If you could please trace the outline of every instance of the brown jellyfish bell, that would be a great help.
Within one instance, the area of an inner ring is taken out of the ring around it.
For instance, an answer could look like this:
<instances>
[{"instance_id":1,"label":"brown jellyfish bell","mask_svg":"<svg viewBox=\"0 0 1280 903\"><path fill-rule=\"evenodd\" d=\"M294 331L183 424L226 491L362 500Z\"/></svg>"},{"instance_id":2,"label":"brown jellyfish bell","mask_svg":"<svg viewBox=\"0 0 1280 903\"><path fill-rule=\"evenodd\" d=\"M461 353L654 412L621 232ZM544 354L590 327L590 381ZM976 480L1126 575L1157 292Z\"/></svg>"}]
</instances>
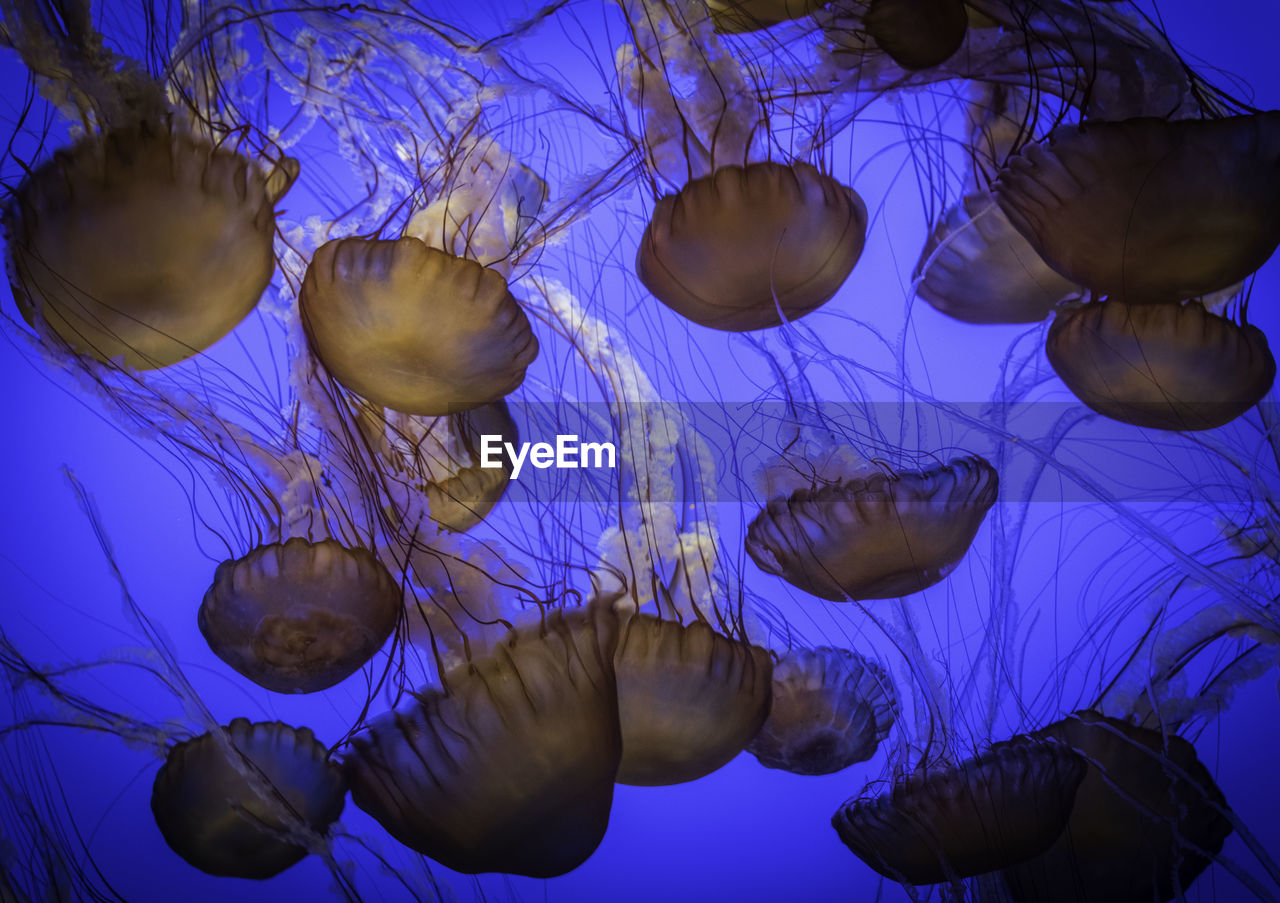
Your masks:
<instances>
[{"instance_id":1,"label":"brown jellyfish bell","mask_svg":"<svg viewBox=\"0 0 1280 903\"><path fill-rule=\"evenodd\" d=\"M994 744L988 751L955 767L926 768L895 781L890 791L878 797L848 800L833 816L832 823L843 842L871 868L892 880L915 885L937 884L1013 866L1049 849L1062 833L1087 766L1085 760L1062 742L1021 736Z\"/></svg>"},{"instance_id":2,"label":"brown jellyfish bell","mask_svg":"<svg viewBox=\"0 0 1280 903\"><path fill-rule=\"evenodd\" d=\"M340 768L329 760L327 751L308 728L294 728L279 722L252 723L239 717L220 730L222 739L211 732L173 746L155 778L150 805L158 828L171 849L196 868L212 875L256 879L270 878L302 860L310 852L302 842L307 831L322 835L343 811L347 787Z\"/></svg>"},{"instance_id":3,"label":"brown jellyfish bell","mask_svg":"<svg viewBox=\"0 0 1280 903\"><path fill-rule=\"evenodd\" d=\"M409 414L444 415L501 400L523 382L525 371L537 356L538 344L525 314L500 274L476 261L433 248L414 236L394 240L338 239L321 246L312 258L299 297L300 314L310 347L335 379L372 403Z\"/></svg>"},{"instance_id":4,"label":"brown jellyfish bell","mask_svg":"<svg viewBox=\"0 0 1280 903\"><path fill-rule=\"evenodd\" d=\"M829 300L842 285L862 253L867 222L866 208L858 194L807 163L761 163L721 166L707 176L691 180L677 193L659 199L637 252L636 271L646 288L663 303L696 324L737 333L772 327L808 314Z\"/></svg>"},{"instance_id":5,"label":"brown jellyfish bell","mask_svg":"<svg viewBox=\"0 0 1280 903\"><path fill-rule=\"evenodd\" d=\"M963 44L968 28L968 14L963 0L870 0L862 22L866 31L880 49L902 68L908 70L929 69L946 62Z\"/></svg>"},{"instance_id":6,"label":"brown jellyfish bell","mask_svg":"<svg viewBox=\"0 0 1280 903\"><path fill-rule=\"evenodd\" d=\"M1078 752L1089 764L1066 829L1049 850L1002 873L1015 903L1142 903L1179 899L1221 850L1232 829L1225 798L1187 740L1084 710L1036 732L1034 736L1055 738Z\"/></svg>"},{"instance_id":7,"label":"brown jellyfish bell","mask_svg":"<svg viewBox=\"0 0 1280 903\"><path fill-rule=\"evenodd\" d=\"M1142 118L1059 127L1043 143L1029 145L1008 161L995 186L998 202L1016 228L1055 270L1097 294L1133 303L1176 302L1220 291L1246 278L1269 258L1280 240L1280 111L1210 120L1177 120Z\"/></svg>"},{"instance_id":8,"label":"brown jellyfish bell","mask_svg":"<svg viewBox=\"0 0 1280 903\"><path fill-rule=\"evenodd\" d=\"M706 0L706 6L717 31L729 33L747 32L766 28L782 22L803 19L823 4L824 0Z\"/></svg>"},{"instance_id":9,"label":"brown jellyfish bell","mask_svg":"<svg viewBox=\"0 0 1280 903\"><path fill-rule=\"evenodd\" d=\"M281 693L306 693L326 689L346 678L372 657L389 637L398 620L402 606L402 590L385 566L367 549L348 547L332 539L314 543L295 536L285 542L258 546L242 558L221 563L199 609L199 627L211 649L227 664L262 687Z\"/></svg>"},{"instance_id":10,"label":"brown jellyfish bell","mask_svg":"<svg viewBox=\"0 0 1280 903\"><path fill-rule=\"evenodd\" d=\"M617 619L604 609L594 608L547 615L541 622L518 629L480 658L446 673L443 688L419 693L410 708L378 717L354 739L343 763L352 783L352 799L401 842L452 869L468 873L500 872L545 878L567 873L585 861L600 843L607 826L622 745L612 659L617 637Z\"/></svg>"},{"instance_id":11,"label":"brown jellyfish bell","mask_svg":"<svg viewBox=\"0 0 1280 903\"><path fill-rule=\"evenodd\" d=\"M1108 417L1133 425L1168 430L1204 430L1222 426L1244 413L1266 395L1274 381L1276 365L1264 334L1251 324L1242 326L1206 310L1201 303L1136 305L1113 299L1081 305L1058 313L1049 331L1045 349L1050 363L1067 387L1088 407Z\"/></svg>"},{"instance_id":12,"label":"brown jellyfish bell","mask_svg":"<svg viewBox=\"0 0 1280 903\"><path fill-rule=\"evenodd\" d=\"M762 570L781 577L805 592L832 601L892 598L916 593L941 581L960 563L997 495L998 477L993 467L980 456L966 456L923 472L905 472L892 476L882 473L806 488L772 498L747 528L746 551Z\"/></svg>"},{"instance_id":13,"label":"brown jellyfish bell","mask_svg":"<svg viewBox=\"0 0 1280 903\"><path fill-rule=\"evenodd\" d=\"M764 766L809 776L831 774L872 757L897 718L899 708L896 692L886 672L879 665L851 651L828 647L789 650L774 667L770 716L747 748Z\"/></svg>"},{"instance_id":14,"label":"brown jellyfish bell","mask_svg":"<svg viewBox=\"0 0 1280 903\"><path fill-rule=\"evenodd\" d=\"M255 307L273 275L274 206L296 179L300 164L287 156L268 169L227 148L197 136L166 120L137 122L84 138L35 169L22 183L4 212L14 296L23 317L35 326L41 319L74 350L103 362L119 361L138 370L172 365L206 349L229 332Z\"/></svg>"}]
</instances>

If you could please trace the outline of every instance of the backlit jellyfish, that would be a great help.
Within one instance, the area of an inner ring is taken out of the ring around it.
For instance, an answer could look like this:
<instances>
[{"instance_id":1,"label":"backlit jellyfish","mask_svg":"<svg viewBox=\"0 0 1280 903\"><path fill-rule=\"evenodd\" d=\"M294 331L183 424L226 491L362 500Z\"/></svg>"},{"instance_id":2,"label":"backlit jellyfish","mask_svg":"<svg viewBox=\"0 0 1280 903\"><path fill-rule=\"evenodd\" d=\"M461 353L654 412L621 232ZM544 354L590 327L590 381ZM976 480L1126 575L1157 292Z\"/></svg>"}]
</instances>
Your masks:
<instances>
[{"instance_id":1,"label":"backlit jellyfish","mask_svg":"<svg viewBox=\"0 0 1280 903\"><path fill-rule=\"evenodd\" d=\"M1045 352L1055 371L1077 397L1095 411L1132 425L1169 430L1203 430L1219 427L1246 413L1270 391L1277 367L1264 334L1254 325L1241 325L1209 311L1200 303L1141 305L1110 299L1059 311L1049 331Z\"/></svg>"},{"instance_id":2,"label":"backlit jellyfish","mask_svg":"<svg viewBox=\"0 0 1280 903\"><path fill-rule=\"evenodd\" d=\"M968 13L963 0L869 0L862 20L866 31L876 45L899 65L908 70L925 69L941 64L951 57L963 44L968 28Z\"/></svg>"},{"instance_id":3,"label":"backlit jellyfish","mask_svg":"<svg viewBox=\"0 0 1280 903\"><path fill-rule=\"evenodd\" d=\"M918 592L943 580L964 556L997 494L998 478L990 464L978 456L968 456L926 471L858 477L773 498L749 526L746 551L762 570L782 577L805 592L832 601L892 598Z\"/></svg>"},{"instance_id":4,"label":"backlit jellyfish","mask_svg":"<svg viewBox=\"0 0 1280 903\"><path fill-rule=\"evenodd\" d=\"M717 30L724 32L740 32L761 29L786 21L801 19L823 4L823 0L706 0L706 7Z\"/></svg>"},{"instance_id":5,"label":"backlit jellyfish","mask_svg":"<svg viewBox=\"0 0 1280 903\"><path fill-rule=\"evenodd\" d=\"M871 758L889 733L899 709L895 687L882 667L848 650L823 647L815 649L795 649L784 654L774 668L772 699L768 720L747 748L764 766L807 776L830 774Z\"/></svg>"},{"instance_id":6,"label":"backlit jellyfish","mask_svg":"<svg viewBox=\"0 0 1280 903\"><path fill-rule=\"evenodd\" d=\"M173 746L155 779L150 804L157 824L171 848L195 867L214 875L266 879L297 863L310 851L289 834L289 825L279 821L276 812L284 806L317 833L322 835L342 812L347 788L341 771L309 730L274 722L252 723L242 718L232 721L221 735L208 733Z\"/></svg>"}]
</instances>

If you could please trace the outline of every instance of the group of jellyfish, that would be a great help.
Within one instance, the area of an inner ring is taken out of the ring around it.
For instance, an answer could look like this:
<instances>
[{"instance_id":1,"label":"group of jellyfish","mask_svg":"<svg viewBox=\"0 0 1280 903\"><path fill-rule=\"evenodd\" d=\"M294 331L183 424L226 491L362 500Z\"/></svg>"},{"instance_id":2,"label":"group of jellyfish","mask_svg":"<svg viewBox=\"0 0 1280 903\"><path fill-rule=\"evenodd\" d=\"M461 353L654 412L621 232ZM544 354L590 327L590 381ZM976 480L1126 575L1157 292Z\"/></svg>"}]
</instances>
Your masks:
<instances>
[{"instance_id":1,"label":"group of jellyfish","mask_svg":"<svg viewBox=\"0 0 1280 903\"><path fill-rule=\"evenodd\" d=\"M102 729L163 751L150 796L155 825L176 856L210 875L266 880L317 854L349 900L363 894L331 843L347 795L397 842L452 871L555 878L584 864L606 835L615 786L695 782L746 751L766 767L805 776L838 774L887 750L883 781L851 782L830 823L851 854L916 900L1139 901L1183 899L1213 861L1225 863L1234 895L1280 898L1280 869L1238 819L1189 739L1280 657L1275 362L1263 332L1248 322L1250 279L1280 244L1280 113L1252 109L1185 65L1152 19L1125 3L1067 0L625 0L445 19L410 5L194 4L139 14L151 39L133 55L89 2L1 3L4 42L31 74L14 135L41 135L30 159L9 143L3 234L14 301L6 331L25 354L196 478L191 510L222 555L203 598L176 603L231 674L271 694L321 694L354 680L364 700L326 744L307 726L233 716L205 703L117 569L129 617L152 651L142 662L183 704L185 728L123 712L0 634L14 720L3 733L10 762L34 731ZM883 336L842 293L890 204L855 191L868 132L908 151L896 181L912 181L931 221L905 289L958 324L1026 324L988 406L954 405L909 372L907 339ZM1139 631L1127 647L1066 650L1039 678L1080 687L1036 696L1020 678L1037 599L1015 591L1021 549L1043 525L1036 498L1064 484L1143 542L1144 579L1107 575L1122 603L1096 610ZM620 467L516 497L510 467L481 467L480 437L537 438L572 428L618 444ZM1126 494L1122 459L1149 475L1167 448L1212 474L1215 523L1194 542ZM6 864L3 891L19 899L116 898L99 870ZM727 341L755 396L738 412L696 353ZM934 650L927 606L965 600L981 635ZM249 321L273 349L245 374L219 356ZM8 783L10 844L48 842L31 834L21 785ZM70 484L116 567L91 492ZM1219 855L1232 832L1244 835L1252 866ZM736 434L723 448L711 439L707 408ZM312 159L351 170L345 183ZM1073 403L1042 400L1064 385Z\"/></svg>"}]
</instances>

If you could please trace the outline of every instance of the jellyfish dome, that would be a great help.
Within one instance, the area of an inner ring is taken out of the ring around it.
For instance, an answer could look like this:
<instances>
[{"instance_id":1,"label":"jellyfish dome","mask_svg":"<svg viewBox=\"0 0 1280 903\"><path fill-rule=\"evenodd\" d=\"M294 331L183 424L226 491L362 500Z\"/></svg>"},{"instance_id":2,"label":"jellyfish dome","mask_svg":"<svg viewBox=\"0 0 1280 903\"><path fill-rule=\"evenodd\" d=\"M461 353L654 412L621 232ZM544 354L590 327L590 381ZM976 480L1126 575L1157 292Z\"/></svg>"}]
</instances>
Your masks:
<instances>
[{"instance_id":1,"label":"jellyfish dome","mask_svg":"<svg viewBox=\"0 0 1280 903\"><path fill-rule=\"evenodd\" d=\"M73 350L104 362L118 360L135 369L163 368L204 350L225 335L255 307L274 272L275 205L298 175L298 161L286 158L269 171L238 153L186 132L172 123L147 121L83 138L34 170L21 184L5 212L13 292L21 313L33 325L42 320Z\"/></svg>"},{"instance_id":2,"label":"jellyfish dome","mask_svg":"<svg viewBox=\"0 0 1280 903\"><path fill-rule=\"evenodd\" d=\"M328 688L349 676L375 653L390 635L401 613L402 591L386 567L364 548L349 548L331 539L315 543L296 537L285 542L259 546L240 559L221 562L199 608L199 628L213 651L230 666L262 687L282 693L307 693Z\"/></svg>"},{"instance_id":3,"label":"jellyfish dome","mask_svg":"<svg viewBox=\"0 0 1280 903\"><path fill-rule=\"evenodd\" d=\"M1061 742L1020 737L992 745L990 750L954 768L926 769L895 783L891 790L878 798L849 800L831 819L842 841L874 870L894 880L917 885L932 884L982 874L1026 860L1047 850L1063 831L1087 766L1084 759Z\"/></svg>"},{"instance_id":4,"label":"jellyfish dome","mask_svg":"<svg viewBox=\"0 0 1280 903\"><path fill-rule=\"evenodd\" d=\"M892 727L899 710L896 692L886 672L879 665L848 650L822 647L814 649L794 649L785 654L774 668L772 702L768 719L747 748L764 766L809 776L830 774L871 758Z\"/></svg>"},{"instance_id":5,"label":"jellyfish dome","mask_svg":"<svg viewBox=\"0 0 1280 903\"><path fill-rule=\"evenodd\" d=\"M150 805L157 825L169 846L190 864L212 875L258 879L270 878L302 860L309 851L300 841L301 828L323 835L344 809L346 785L340 768L329 760L326 749L307 728L294 728L279 722L252 723L239 717L220 730L226 742L211 732L174 746L155 778Z\"/></svg>"},{"instance_id":6,"label":"jellyfish dome","mask_svg":"<svg viewBox=\"0 0 1280 903\"><path fill-rule=\"evenodd\" d=\"M717 30L723 32L744 32L766 28L782 22L804 18L822 5L823 0L706 0L706 5Z\"/></svg>"},{"instance_id":7,"label":"jellyfish dome","mask_svg":"<svg viewBox=\"0 0 1280 903\"><path fill-rule=\"evenodd\" d=\"M617 697L612 664L618 629L614 615L592 610L549 615L543 623L514 632L485 657L446 674L446 689L423 692L409 709L380 716L355 740L343 763L352 781L352 800L404 844L459 872L500 872L544 878L564 874L584 862L599 845L608 823L621 749Z\"/></svg>"},{"instance_id":8,"label":"jellyfish dome","mask_svg":"<svg viewBox=\"0 0 1280 903\"><path fill-rule=\"evenodd\" d=\"M1272 387L1277 367L1264 334L1251 324L1242 326L1208 311L1196 301L1183 304L1133 305L1115 299L1090 303L1059 313L1049 331L1045 352L1056 373L1078 398L1095 411L1124 423L1165 430L1204 430L1223 426L1259 402Z\"/></svg>"},{"instance_id":9,"label":"jellyfish dome","mask_svg":"<svg viewBox=\"0 0 1280 903\"><path fill-rule=\"evenodd\" d=\"M441 415L498 401L521 385L526 369L538 354L538 345L527 318L500 275L475 261L429 247L416 237L388 241L353 238L330 241L315 251L299 296L300 315L312 350L338 382L372 402L408 414Z\"/></svg>"},{"instance_id":10,"label":"jellyfish dome","mask_svg":"<svg viewBox=\"0 0 1280 903\"><path fill-rule=\"evenodd\" d=\"M1280 111L1210 120L1129 119L1117 122L1094 122L1055 129L1044 143L1029 145L1009 161L994 187L999 202L1013 224L1056 271L1096 293L1133 302L1177 302L1227 289L1260 267L1280 243Z\"/></svg>"},{"instance_id":11,"label":"jellyfish dome","mask_svg":"<svg viewBox=\"0 0 1280 903\"><path fill-rule=\"evenodd\" d=\"M997 493L998 477L989 463L977 456L967 456L924 472L905 472L892 477L881 472L868 478L856 478L773 498L747 528L746 551L762 570L783 578L808 593L832 601L892 598L916 593L941 581L954 569L966 553Z\"/></svg>"},{"instance_id":12,"label":"jellyfish dome","mask_svg":"<svg viewBox=\"0 0 1280 903\"><path fill-rule=\"evenodd\" d=\"M928 69L946 62L963 44L968 28L968 15L963 0L870 0L863 21L867 33L894 62L908 70Z\"/></svg>"},{"instance_id":13,"label":"jellyfish dome","mask_svg":"<svg viewBox=\"0 0 1280 903\"><path fill-rule=\"evenodd\" d=\"M636 271L643 284L658 299L684 317L703 326L735 332L763 329L805 316L829 300L842 285L862 253L867 222L866 208L858 194L807 163L785 164L768 162L720 167L710 175L690 181L676 194L659 199L637 252Z\"/></svg>"},{"instance_id":14,"label":"jellyfish dome","mask_svg":"<svg viewBox=\"0 0 1280 903\"><path fill-rule=\"evenodd\" d=\"M623 751L617 779L620 784L661 785L689 782L716 770L740 753L761 728L769 711L772 662L764 649L728 638L701 621L686 625L645 614L634 614L623 624L615 657Z\"/></svg>"}]
</instances>

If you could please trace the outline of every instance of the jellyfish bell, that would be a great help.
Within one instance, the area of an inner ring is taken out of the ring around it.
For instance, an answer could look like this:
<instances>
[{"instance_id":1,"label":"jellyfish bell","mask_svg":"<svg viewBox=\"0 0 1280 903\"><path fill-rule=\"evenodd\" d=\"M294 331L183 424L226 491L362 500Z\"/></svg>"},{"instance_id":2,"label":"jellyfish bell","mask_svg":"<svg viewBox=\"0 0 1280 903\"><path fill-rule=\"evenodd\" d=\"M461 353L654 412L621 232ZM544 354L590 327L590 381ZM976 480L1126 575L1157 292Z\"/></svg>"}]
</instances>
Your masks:
<instances>
[{"instance_id":1,"label":"jellyfish bell","mask_svg":"<svg viewBox=\"0 0 1280 903\"><path fill-rule=\"evenodd\" d=\"M768 719L747 748L764 766L804 775L829 775L872 757L894 723L898 710L897 696L889 677L879 665L847 650L828 647L792 650L783 655L773 671L772 701Z\"/></svg>"},{"instance_id":2,"label":"jellyfish bell","mask_svg":"<svg viewBox=\"0 0 1280 903\"><path fill-rule=\"evenodd\" d=\"M883 473L801 490L771 499L749 526L745 549L762 571L779 576L805 592L832 601L892 598L918 592L941 581L953 570L966 553L997 494L998 478L993 467L979 456L967 456L923 472L903 472L893 478Z\"/></svg>"},{"instance_id":3,"label":"jellyfish bell","mask_svg":"<svg viewBox=\"0 0 1280 903\"><path fill-rule=\"evenodd\" d=\"M863 21L864 27L879 48L905 70L929 69L947 61L963 44L968 28L968 14L963 0L870 0Z\"/></svg>"},{"instance_id":4,"label":"jellyfish bell","mask_svg":"<svg viewBox=\"0 0 1280 903\"><path fill-rule=\"evenodd\" d=\"M1038 731L1034 735L1054 738L1076 750L1089 763L1066 829L1049 850L1004 872L1005 881L1015 903L1133 903L1179 899L1221 850L1232 829L1225 798L1187 740L1084 710Z\"/></svg>"},{"instance_id":5,"label":"jellyfish bell","mask_svg":"<svg viewBox=\"0 0 1280 903\"><path fill-rule=\"evenodd\" d=\"M863 251L867 221L866 207L857 193L806 163L765 162L721 167L658 201L637 252L636 271L645 287L668 307L697 324L721 330L739 332L768 328L804 316L828 301L844 282Z\"/></svg>"},{"instance_id":6,"label":"jellyfish bell","mask_svg":"<svg viewBox=\"0 0 1280 903\"><path fill-rule=\"evenodd\" d=\"M925 769L895 782L891 790L875 799L850 799L831 819L842 841L871 868L895 881L917 885L934 884L989 872L1021 862L1046 851L1062 833L1086 769L1085 760L1063 743L1023 736L994 744L988 751L955 767Z\"/></svg>"},{"instance_id":7,"label":"jellyfish bell","mask_svg":"<svg viewBox=\"0 0 1280 903\"><path fill-rule=\"evenodd\" d=\"M351 780L353 801L403 843L454 870L469 873L500 872L546 878L572 871L592 854L606 831L621 751L617 697L612 665L618 623L610 612L596 609L550 614L541 623L514 632L483 657L446 674L445 689L423 692L409 709L380 716L355 738L343 764Z\"/></svg>"},{"instance_id":8,"label":"jellyfish bell","mask_svg":"<svg viewBox=\"0 0 1280 903\"><path fill-rule=\"evenodd\" d=\"M767 28L780 23L804 18L822 5L823 0L706 0L706 6L717 31L729 33L746 32Z\"/></svg>"},{"instance_id":9,"label":"jellyfish bell","mask_svg":"<svg viewBox=\"0 0 1280 903\"><path fill-rule=\"evenodd\" d=\"M394 630L402 607L402 590L385 566L369 550L344 546L333 539L313 543L297 536L284 542L258 546L242 558L221 562L199 608L198 625L211 649L235 670L267 689L284 693L309 693L330 687L352 674L378 650Z\"/></svg>"},{"instance_id":10,"label":"jellyfish bell","mask_svg":"<svg viewBox=\"0 0 1280 903\"><path fill-rule=\"evenodd\" d=\"M143 121L83 138L27 175L4 212L14 296L23 317L33 326L42 321L72 349L102 362L120 361L137 370L172 365L206 349L229 332L255 307L273 275L274 206L298 175L298 161L285 157L269 170L231 150L190 133L171 121Z\"/></svg>"},{"instance_id":11,"label":"jellyfish bell","mask_svg":"<svg viewBox=\"0 0 1280 903\"><path fill-rule=\"evenodd\" d=\"M344 809L346 785L341 769L330 760L326 749L307 728L294 728L279 722L257 722L238 717L219 731L221 738L210 732L174 746L155 778L150 804L157 825L169 846L192 866L213 875L266 880L297 863L310 852L304 842L307 831L322 836Z\"/></svg>"},{"instance_id":12,"label":"jellyfish bell","mask_svg":"<svg viewBox=\"0 0 1280 903\"><path fill-rule=\"evenodd\" d=\"M429 247L416 237L394 240L338 239L320 246L310 263L299 297L300 315L311 348L335 379L372 403L409 414L444 415L500 400L523 382L525 371L537 356L538 345L527 318L500 275L477 262Z\"/></svg>"},{"instance_id":13,"label":"jellyfish bell","mask_svg":"<svg viewBox=\"0 0 1280 903\"><path fill-rule=\"evenodd\" d=\"M1048 359L1063 382L1085 405L1106 416L1133 425L1166 430L1203 430L1219 427L1235 419L1261 400L1273 385L1276 365L1264 334L1252 325L1241 326L1210 312L1194 300L1185 304L1135 305L1116 300L1093 302L1059 312L1050 328L1046 345Z\"/></svg>"},{"instance_id":14,"label":"jellyfish bell","mask_svg":"<svg viewBox=\"0 0 1280 903\"><path fill-rule=\"evenodd\" d=\"M1275 111L1219 119L1167 121L1151 117L1059 127L1043 143L1029 145L1009 161L995 187L998 202L1013 224L1049 264L1061 274L1098 294L1133 302L1176 302L1213 293L1235 284L1264 264L1280 242L1280 112Z\"/></svg>"}]
</instances>

